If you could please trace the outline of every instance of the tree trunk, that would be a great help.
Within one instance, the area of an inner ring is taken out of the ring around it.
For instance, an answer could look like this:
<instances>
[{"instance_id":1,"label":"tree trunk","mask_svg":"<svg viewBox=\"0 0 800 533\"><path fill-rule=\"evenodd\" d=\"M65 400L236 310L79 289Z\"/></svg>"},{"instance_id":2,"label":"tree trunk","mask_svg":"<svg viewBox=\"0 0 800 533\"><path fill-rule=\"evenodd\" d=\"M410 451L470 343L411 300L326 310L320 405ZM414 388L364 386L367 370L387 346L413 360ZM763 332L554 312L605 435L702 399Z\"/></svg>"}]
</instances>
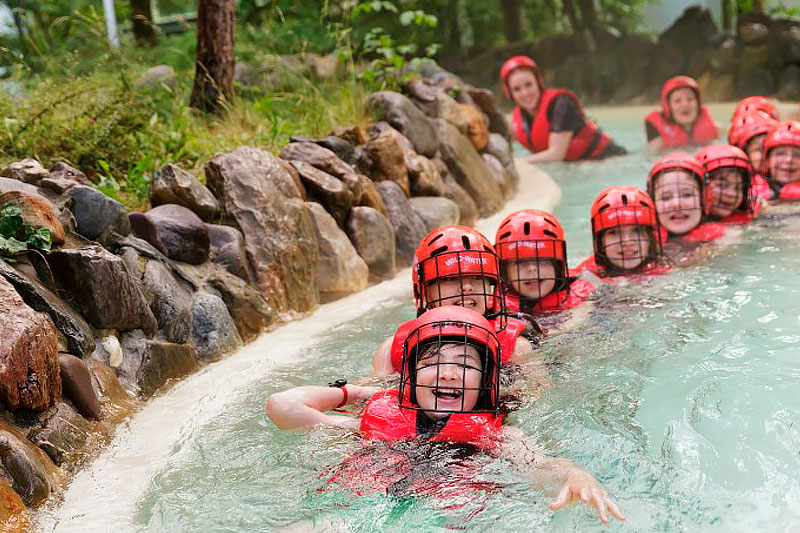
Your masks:
<instances>
[{"instance_id":1,"label":"tree trunk","mask_svg":"<svg viewBox=\"0 0 800 533\"><path fill-rule=\"evenodd\" d=\"M733 24L733 11L732 0L721 0L722 14L722 24L723 30L727 32L731 31Z\"/></svg>"},{"instance_id":2,"label":"tree trunk","mask_svg":"<svg viewBox=\"0 0 800 533\"><path fill-rule=\"evenodd\" d=\"M191 106L204 112L221 113L226 109L233 96L234 52L234 32L235 0L200 0L198 4L197 19L197 39L196 70L194 84L190 102Z\"/></svg>"},{"instance_id":3,"label":"tree trunk","mask_svg":"<svg viewBox=\"0 0 800 533\"><path fill-rule=\"evenodd\" d=\"M522 0L501 0L504 18L504 30L507 43L512 43L521 41L523 36Z\"/></svg>"},{"instance_id":4,"label":"tree trunk","mask_svg":"<svg viewBox=\"0 0 800 533\"><path fill-rule=\"evenodd\" d=\"M156 34L154 26L151 8L151 0L130 0L132 28L135 40L138 45L154 46L156 43Z\"/></svg>"},{"instance_id":5,"label":"tree trunk","mask_svg":"<svg viewBox=\"0 0 800 533\"><path fill-rule=\"evenodd\" d=\"M590 50L594 50L596 47L596 40L597 18L594 4L594 0L577 0L580 11L582 30L583 28L583 36L587 45Z\"/></svg>"},{"instance_id":6,"label":"tree trunk","mask_svg":"<svg viewBox=\"0 0 800 533\"><path fill-rule=\"evenodd\" d=\"M572 28L574 34L581 34L582 28L577 16L573 0L563 0L564 11L567 17Z\"/></svg>"}]
</instances>

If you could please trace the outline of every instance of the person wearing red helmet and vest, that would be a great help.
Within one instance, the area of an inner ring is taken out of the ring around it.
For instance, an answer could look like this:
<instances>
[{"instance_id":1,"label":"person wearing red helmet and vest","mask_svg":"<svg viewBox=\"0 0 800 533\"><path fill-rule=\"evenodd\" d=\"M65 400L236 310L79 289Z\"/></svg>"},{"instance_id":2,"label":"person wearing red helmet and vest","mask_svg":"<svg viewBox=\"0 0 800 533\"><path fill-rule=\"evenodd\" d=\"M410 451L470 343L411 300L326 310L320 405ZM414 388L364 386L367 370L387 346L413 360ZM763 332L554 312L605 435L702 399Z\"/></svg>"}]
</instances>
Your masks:
<instances>
[{"instance_id":1,"label":"person wearing red helmet and vest","mask_svg":"<svg viewBox=\"0 0 800 533\"><path fill-rule=\"evenodd\" d=\"M537 315L551 314L574 308L584 301L594 289L594 285L588 281L575 277L568 269L566 246L563 228L554 215L532 208L509 214L499 225L495 240L495 249L500 260L506 306L508 313L523 313Z\"/></svg>"},{"instance_id":2,"label":"person wearing red helmet and vest","mask_svg":"<svg viewBox=\"0 0 800 533\"><path fill-rule=\"evenodd\" d=\"M778 124L778 121L771 118L766 118L761 114L739 114L734 117L729 132L729 143L744 151L748 156L753 170L752 181L754 195L760 198L767 199L772 198L772 192L767 181L761 174L762 149L766 135L771 128Z\"/></svg>"},{"instance_id":3,"label":"person wearing red helmet and vest","mask_svg":"<svg viewBox=\"0 0 800 533\"><path fill-rule=\"evenodd\" d=\"M777 124L767 133L762 150L762 174L768 182L773 194L772 199L781 201L794 202L800 201L800 122L794 121L785 121Z\"/></svg>"},{"instance_id":4,"label":"person wearing red helmet and vest","mask_svg":"<svg viewBox=\"0 0 800 533\"><path fill-rule=\"evenodd\" d=\"M726 225L718 222L703 222L708 207L704 199L703 167L692 155L682 152L673 152L660 157L653 166L648 176L647 190L653 201L662 231L662 239L666 241L670 239L688 243L706 243L715 241L723 237L726 231Z\"/></svg>"},{"instance_id":5,"label":"person wearing red helmet and vest","mask_svg":"<svg viewBox=\"0 0 800 533\"><path fill-rule=\"evenodd\" d=\"M774 120L779 121L780 119L778 110L774 103L768 99L762 96L751 96L742 99L738 102L733 114L734 119L739 116L750 115L758 115L769 120Z\"/></svg>"},{"instance_id":6,"label":"person wearing red helmet and vest","mask_svg":"<svg viewBox=\"0 0 800 533\"><path fill-rule=\"evenodd\" d=\"M474 310L455 306L444 306L427 311L415 320L404 344L400 385L398 390L381 391L374 388L348 385L341 379L333 387L305 386L274 394L267 399L265 410L269 419L280 429L335 427L357 430L369 441L416 444L421 451L414 454L413 461L424 461L426 446L470 446L509 460L538 484L548 482L562 486L550 508L556 511L571 502L582 501L595 507L604 523L608 523L608 514L625 521L623 513L593 477L573 463L536 452L528 438L518 429L503 425L499 402L500 392L499 369L502 349L491 324ZM380 490L393 494L398 480L406 491L414 488L415 479L407 479L415 466L410 457L399 457L395 454L386 457L393 470L379 477L363 471L364 465L355 464L328 480L349 483L356 490L374 492ZM367 401L360 418L327 413L348 404ZM398 452L399 448L386 448L387 453ZM428 478L432 469L425 469Z\"/></svg>"},{"instance_id":7,"label":"person wearing red helmet and vest","mask_svg":"<svg viewBox=\"0 0 800 533\"><path fill-rule=\"evenodd\" d=\"M575 94L565 88L545 87L543 75L534 60L526 56L515 56L505 61L501 67L500 76L505 94L516 104L512 117L512 130L517 140L534 155L527 158L530 163L562 161L594 160L627 153L625 149L618 145L592 121L588 120Z\"/></svg>"},{"instance_id":8,"label":"person wearing red helmet and vest","mask_svg":"<svg viewBox=\"0 0 800 533\"><path fill-rule=\"evenodd\" d=\"M655 208L651 199L646 193L634 187L628 186L612 186L601 192L594 200L591 207L591 220L594 254L578 265L576 272L589 271L604 282L617 281L631 275L657 275L671 271L662 256L660 234Z\"/></svg>"},{"instance_id":9,"label":"person wearing red helmet and vest","mask_svg":"<svg viewBox=\"0 0 800 533\"><path fill-rule=\"evenodd\" d=\"M688 145L695 145L708 143L718 137L718 131L706 107L702 104L699 86L695 80L687 76L675 76L667 81L663 86L661 92L661 103L662 109L651 112L645 119L645 124L647 139L647 150L652 153Z\"/></svg>"},{"instance_id":10,"label":"person wearing red helmet and vest","mask_svg":"<svg viewBox=\"0 0 800 533\"><path fill-rule=\"evenodd\" d=\"M529 358L533 351L532 344L522 335L532 328L538 328L538 325L505 316L498 260L490 241L478 231L464 226L445 226L432 231L422 240L415 253L412 265L412 276L414 300L418 316L430 309L446 305L456 305L475 310L491 321L503 347L503 364L515 363ZM399 326L394 335L382 343L373 357L372 370L375 375L384 376L400 372L403 344L414 321L409 321Z\"/></svg>"},{"instance_id":11,"label":"person wearing red helmet and vest","mask_svg":"<svg viewBox=\"0 0 800 533\"><path fill-rule=\"evenodd\" d=\"M747 153L732 145L715 144L704 147L697 153L696 158L704 169L704 201L708 218L724 223L746 223L752 221L761 209L761 201L755 194L751 178L752 168Z\"/></svg>"}]
</instances>

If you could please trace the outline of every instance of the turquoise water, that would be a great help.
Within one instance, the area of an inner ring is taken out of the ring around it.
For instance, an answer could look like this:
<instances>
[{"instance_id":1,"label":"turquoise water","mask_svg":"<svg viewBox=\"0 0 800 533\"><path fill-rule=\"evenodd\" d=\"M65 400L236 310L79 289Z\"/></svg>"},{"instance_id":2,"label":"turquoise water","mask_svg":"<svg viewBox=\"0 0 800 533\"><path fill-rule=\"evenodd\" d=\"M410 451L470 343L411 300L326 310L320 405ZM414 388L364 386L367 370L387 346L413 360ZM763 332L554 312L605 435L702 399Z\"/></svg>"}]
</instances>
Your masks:
<instances>
[{"instance_id":1,"label":"turquoise water","mask_svg":"<svg viewBox=\"0 0 800 533\"><path fill-rule=\"evenodd\" d=\"M402 321L413 315L410 291L371 307L368 294L360 301L369 311L335 327L310 332L284 361L241 367L259 377L212 381L213 372L202 377L208 390L197 400L179 402L168 396L178 436L147 460L147 468L91 512L92 501L83 500L85 511L66 505L43 515L41 529L107 531L109 523L127 531L262 531L279 529L302 520L329 524L331 530L516 531L788 531L800 528L800 267L800 218L770 218L745 229L737 242L717 251L701 265L604 292L579 327L549 339L543 347L555 382L538 401L527 401L511 420L548 449L578 462L602 481L627 514L628 522L602 526L590 508L574 506L555 514L547 510L548 499L502 461L476 457L471 467L488 488L477 491L451 479L432 497L356 495L349 489L325 483L333 469L362 446L352 435L333 432L280 432L263 419L263 402L268 394L299 384L323 384L340 377L367 375L373 349ZM544 166L562 187L565 196L556 213L566 227L571 264L591 252L587 207L596 193L613 184L642 185L652 159L631 155L600 163ZM108 479L142 467L115 457L113 450L79 482L103 492ZM630 113L600 121L630 149L642 145L641 115ZM159 446L156 433L168 428L150 425L117 444L118 449ZM257 348L269 353L290 348L281 343Z\"/></svg>"}]
</instances>

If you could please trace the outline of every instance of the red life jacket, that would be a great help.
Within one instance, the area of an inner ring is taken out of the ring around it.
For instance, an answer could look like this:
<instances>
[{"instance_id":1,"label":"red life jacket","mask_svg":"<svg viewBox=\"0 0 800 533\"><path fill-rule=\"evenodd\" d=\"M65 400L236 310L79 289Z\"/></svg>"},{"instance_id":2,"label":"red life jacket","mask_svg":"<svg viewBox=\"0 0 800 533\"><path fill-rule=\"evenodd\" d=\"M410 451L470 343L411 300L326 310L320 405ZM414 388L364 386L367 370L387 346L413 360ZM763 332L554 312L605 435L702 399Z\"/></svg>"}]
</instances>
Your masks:
<instances>
[{"instance_id":1,"label":"red life jacket","mask_svg":"<svg viewBox=\"0 0 800 533\"><path fill-rule=\"evenodd\" d=\"M800 200L800 182L792 182L787 184L780 187L777 197L777 199L784 201L796 201Z\"/></svg>"},{"instance_id":2,"label":"red life jacket","mask_svg":"<svg viewBox=\"0 0 800 533\"><path fill-rule=\"evenodd\" d=\"M770 199L773 197L773 193L769 186L769 182L760 174L754 174L752 180L753 178L753 183L752 187L753 195L765 199Z\"/></svg>"},{"instance_id":3,"label":"red life jacket","mask_svg":"<svg viewBox=\"0 0 800 533\"><path fill-rule=\"evenodd\" d=\"M417 437L416 421L418 410L401 408L399 404L399 392L396 390L377 392L370 399L365 409L361 422L360 428L366 439L388 441L411 440ZM502 418L489 413L453 413L439 432L429 438L430 442L444 442L458 444L468 444L489 450L496 446L501 435Z\"/></svg>"},{"instance_id":4,"label":"red life jacket","mask_svg":"<svg viewBox=\"0 0 800 533\"><path fill-rule=\"evenodd\" d=\"M652 112L646 117L645 121L653 126L658 132L662 140L662 149L670 149L683 146L706 143L712 141L718 137L718 131L705 105L701 105L700 115L694 125L690 134L680 126L673 122L663 115L662 111L657 110Z\"/></svg>"},{"instance_id":5,"label":"red life jacket","mask_svg":"<svg viewBox=\"0 0 800 533\"><path fill-rule=\"evenodd\" d=\"M548 109L555 98L565 95L574 100L585 123L583 127L571 137L564 161L573 161L596 158L604 152L610 141L610 137L599 129L595 123L587 119L580 103L576 96L569 89L548 87L543 90L532 125L526 120L521 107L517 106L512 114L512 128L518 141L531 152L535 153L544 151L548 148L551 129L548 113Z\"/></svg>"},{"instance_id":6,"label":"red life jacket","mask_svg":"<svg viewBox=\"0 0 800 533\"><path fill-rule=\"evenodd\" d=\"M526 312L531 312L541 314L555 313L571 309L576 307L581 303L594 291L595 287L591 282L581 279L572 279L568 285L561 290L549 293L542 298L528 305ZM506 300L506 310L513 312L521 312L521 306L520 295L515 291L508 289L505 294Z\"/></svg>"},{"instance_id":7,"label":"red life jacket","mask_svg":"<svg viewBox=\"0 0 800 533\"><path fill-rule=\"evenodd\" d=\"M495 333L500 344L501 352L501 365L505 365L509 364L513 356L518 337L524 332L527 326L524 321L508 317L505 327L498 332L496 328L500 326L499 319L494 319L490 321L495 329ZM402 370L403 344L413 328L411 324L415 321L413 319L400 325L394 334L390 350L390 356L392 367L398 374Z\"/></svg>"},{"instance_id":8,"label":"red life jacket","mask_svg":"<svg viewBox=\"0 0 800 533\"><path fill-rule=\"evenodd\" d=\"M615 282L627 277L654 275L661 275L669 272L673 269L668 265L661 264L655 261L652 261L643 267L639 268L632 272L617 274L609 274L604 268L597 264L594 254L579 264L575 269L576 274L585 270L594 273L602 282Z\"/></svg>"},{"instance_id":9,"label":"red life jacket","mask_svg":"<svg viewBox=\"0 0 800 533\"><path fill-rule=\"evenodd\" d=\"M678 238L686 242L699 243L708 243L713 242L723 237L727 229L725 224L721 222L707 222L699 225L694 229Z\"/></svg>"},{"instance_id":10,"label":"red life jacket","mask_svg":"<svg viewBox=\"0 0 800 533\"><path fill-rule=\"evenodd\" d=\"M749 200L750 204L749 208L747 212L734 213L718 220L718 222L726 224L741 224L748 223L754 220L758 215L762 206L760 198L752 187Z\"/></svg>"}]
</instances>

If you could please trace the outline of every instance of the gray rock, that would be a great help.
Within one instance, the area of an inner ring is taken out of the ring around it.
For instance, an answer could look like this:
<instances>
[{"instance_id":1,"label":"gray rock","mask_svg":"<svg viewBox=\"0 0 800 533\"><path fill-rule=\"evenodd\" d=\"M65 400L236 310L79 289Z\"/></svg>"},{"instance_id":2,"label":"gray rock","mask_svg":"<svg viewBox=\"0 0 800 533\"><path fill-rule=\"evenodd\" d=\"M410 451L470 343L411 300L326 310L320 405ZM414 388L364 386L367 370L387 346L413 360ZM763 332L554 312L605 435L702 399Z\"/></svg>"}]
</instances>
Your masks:
<instances>
[{"instance_id":1,"label":"gray rock","mask_svg":"<svg viewBox=\"0 0 800 533\"><path fill-rule=\"evenodd\" d=\"M20 495L25 504L30 507L35 507L44 502L57 486L56 479L56 469L52 462L45 453L34 445L16 429L0 420L0 478L9 480L16 493Z\"/></svg>"},{"instance_id":2,"label":"gray rock","mask_svg":"<svg viewBox=\"0 0 800 533\"><path fill-rule=\"evenodd\" d=\"M428 157L432 157L438 149L438 142L435 129L429 120L421 110L415 106L411 100L399 93L388 91L383 91L370 94L367 103L368 110L381 119L386 121L410 140L417 152Z\"/></svg>"},{"instance_id":3,"label":"gray rock","mask_svg":"<svg viewBox=\"0 0 800 533\"><path fill-rule=\"evenodd\" d=\"M54 180L66 180L74 182L84 185L89 185L90 181L84 172L65 163L61 162L56 162L50 170L50 178Z\"/></svg>"},{"instance_id":4,"label":"gray rock","mask_svg":"<svg viewBox=\"0 0 800 533\"><path fill-rule=\"evenodd\" d=\"M512 196L513 190L510 178L508 177L505 169L500 161L494 156L488 153L484 153L480 155L491 172L495 185L501 192L504 200L506 200Z\"/></svg>"},{"instance_id":5,"label":"gray rock","mask_svg":"<svg viewBox=\"0 0 800 533\"><path fill-rule=\"evenodd\" d=\"M246 281L250 282L252 278L249 265L247 261L243 235L239 230L230 226L207 224L206 227L208 232L210 243L210 257L212 261L221 265L230 272Z\"/></svg>"},{"instance_id":6,"label":"gray rock","mask_svg":"<svg viewBox=\"0 0 800 533\"><path fill-rule=\"evenodd\" d=\"M0 177L0 194L11 191L22 191L37 194L38 192L37 187L12 178Z\"/></svg>"},{"instance_id":7,"label":"gray rock","mask_svg":"<svg viewBox=\"0 0 800 533\"><path fill-rule=\"evenodd\" d=\"M800 100L800 66L796 65L788 65L783 71L780 78L778 96L783 100Z\"/></svg>"},{"instance_id":8,"label":"gray rock","mask_svg":"<svg viewBox=\"0 0 800 533\"><path fill-rule=\"evenodd\" d=\"M272 154L255 148L241 147L231 153L217 155L206 165L207 185L219 200L225 215L229 221L235 221L245 237L245 246L260 292L267 298L275 297L279 312L290 308L300 311L307 311L316 307L318 292L314 273L317 260L317 245L312 222L302 199L291 177Z\"/></svg>"},{"instance_id":9,"label":"gray rock","mask_svg":"<svg viewBox=\"0 0 800 533\"><path fill-rule=\"evenodd\" d=\"M446 188L445 197L451 200L459 206L460 218L459 225L474 226L478 218L478 209L475 203L470 196L450 175L444 179Z\"/></svg>"},{"instance_id":10,"label":"gray rock","mask_svg":"<svg viewBox=\"0 0 800 533\"><path fill-rule=\"evenodd\" d=\"M190 344L178 344L157 340L148 339L143 331L135 330L122 334L121 343L124 354L123 364L117 369L120 382L133 394L141 398L146 398L151 396L169 380L183 377L197 368L196 351Z\"/></svg>"},{"instance_id":11,"label":"gray rock","mask_svg":"<svg viewBox=\"0 0 800 533\"><path fill-rule=\"evenodd\" d=\"M338 295L342 295L363 290L367 286L369 274L368 266L358 254L346 235L339 227L331 215L320 205L314 202L307 202L307 206L312 217L317 235L319 251L317 270L317 276L320 292Z\"/></svg>"},{"instance_id":12,"label":"gray rock","mask_svg":"<svg viewBox=\"0 0 800 533\"><path fill-rule=\"evenodd\" d=\"M463 135L451 124L438 118L436 122L441 147L442 157L451 174L470 196L478 207L479 215L485 217L498 211L502 206L504 201L502 192L496 185L490 170L485 163L468 138Z\"/></svg>"},{"instance_id":13,"label":"gray rock","mask_svg":"<svg viewBox=\"0 0 800 533\"><path fill-rule=\"evenodd\" d=\"M385 181L376 184L376 188L383 199L389 212L389 219L394 229L396 249L396 262L402 265L410 265L415 251L421 240L426 234L424 222L414 210L402 190L395 182Z\"/></svg>"},{"instance_id":14,"label":"gray rock","mask_svg":"<svg viewBox=\"0 0 800 533\"><path fill-rule=\"evenodd\" d=\"M175 88L177 85L177 77L173 68L168 65L157 65L150 68L143 74L135 80L134 84L138 87L155 87L164 85L171 88Z\"/></svg>"},{"instance_id":15,"label":"gray rock","mask_svg":"<svg viewBox=\"0 0 800 533\"><path fill-rule=\"evenodd\" d=\"M486 153L490 154L499 160L506 172L506 175L510 182L513 191L516 192L518 188L520 178L515 164L513 151L509 143L506 138L496 133L492 133L489 138L489 142L485 150Z\"/></svg>"},{"instance_id":16,"label":"gray rock","mask_svg":"<svg viewBox=\"0 0 800 533\"><path fill-rule=\"evenodd\" d=\"M154 173L150 191L150 201L153 206L165 204L178 204L191 210L206 222L213 220L219 214L219 203L213 195L202 183L189 173L174 164L168 164Z\"/></svg>"},{"instance_id":17,"label":"gray rock","mask_svg":"<svg viewBox=\"0 0 800 533\"><path fill-rule=\"evenodd\" d=\"M348 213L354 202L354 197L346 185L334 176L307 163L297 160L291 160L290 162L298 172L308 195L309 199L320 203L331 213L338 224L343 225Z\"/></svg>"},{"instance_id":18,"label":"gray rock","mask_svg":"<svg viewBox=\"0 0 800 533\"><path fill-rule=\"evenodd\" d=\"M129 217L133 232L139 237L144 239L161 251L165 251L167 256L173 260L196 264L204 263L209 257L209 237L205 224L194 212L187 208L176 204L166 204L155 207L143 214L139 213L131 213Z\"/></svg>"},{"instance_id":19,"label":"gray rock","mask_svg":"<svg viewBox=\"0 0 800 533\"><path fill-rule=\"evenodd\" d=\"M235 323L222 299L212 294L200 291L195 296L192 309L192 319L191 338L200 359L213 359L242 347L243 342L237 331Z\"/></svg>"},{"instance_id":20,"label":"gray rock","mask_svg":"<svg viewBox=\"0 0 800 533\"><path fill-rule=\"evenodd\" d=\"M451 200L443 197L414 197L409 200L412 207L424 222L428 233L437 228L444 226L458 224L460 220L460 213L458 205Z\"/></svg>"},{"instance_id":21,"label":"gray rock","mask_svg":"<svg viewBox=\"0 0 800 533\"><path fill-rule=\"evenodd\" d=\"M46 169L35 159L28 158L10 164L4 168L0 172L3 177L12 178L30 184L36 184L42 179L50 177L50 172Z\"/></svg>"},{"instance_id":22,"label":"gray rock","mask_svg":"<svg viewBox=\"0 0 800 533\"><path fill-rule=\"evenodd\" d=\"M396 250L394 230L388 219L375 209L364 206L352 208L345 227L345 231L360 257L365 261L369 269L370 276L379 280L390 279L395 276L396 267L395 262Z\"/></svg>"},{"instance_id":23,"label":"gray rock","mask_svg":"<svg viewBox=\"0 0 800 533\"><path fill-rule=\"evenodd\" d=\"M37 279L27 275L23 272L12 267L3 261L0 261L0 275L12 285L28 306L37 311L48 314L61 335L63 335L69 350L82 356L87 356L94 351L94 342L91 328L79 313L74 310L56 294Z\"/></svg>"},{"instance_id":24,"label":"gray rock","mask_svg":"<svg viewBox=\"0 0 800 533\"><path fill-rule=\"evenodd\" d=\"M190 338L192 323L192 301L193 297L191 288L177 279L163 262L155 260L148 260L146 266L142 281L143 291L165 340L180 344L187 342Z\"/></svg>"},{"instance_id":25,"label":"gray rock","mask_svg":"<svg viewBox=\"0 0 800 533\"><path fill-rule=\"evenodd\" d=\"M81 248L54 250L49 257L49 262L56 280L90 324L98 328L113 328L122 331L141 328L151 334L156 333L157 323L140 289L127 270L122 260L98 245L88 245Z\"/></svg>"},{"instance_id":26,"label":"gray rock","mask_svg":"<svg viewBox=\"0 0 800 533\"><path fill-rule=\"evenodd\" d=\"M122 236L130 234L130 225L125 207L115 200L105 195L101 192L91 187L82 185L70 188L68 192L72 200L71 209L77 224L77 232L88 239L95 240L102 239L112 231Z\"/></svg>"},{"instance_id":27,"label":"gray rock","mask_svg":"<svg viewBox=\"0 0 800 533\"><path fill-rule=\"evenodd\" d=\"M28 436L30 440L45 452L56 465L73 465L85 458L87 448L92 441L97 441L99 436L94 432L94 425L83 417L67 403L61 402L47 415L40 428L31 431ZM89 378L87 369L87 380Z\"/></svg>"},{"instance_id":28,"label":"gray rock","mask_svg":"<svg viewBox=\"0 0 800 533\"><path fill-rule=\"evenodd\" d=\"M292 136L289 140L293 143L298 142L308 142L316 144L334 153L340 159L351 166L355 165L358 157L356 153L356 148L354 144L341 137L330 135L319 139L297 136Z\"/></svg>"}]
</instances>

